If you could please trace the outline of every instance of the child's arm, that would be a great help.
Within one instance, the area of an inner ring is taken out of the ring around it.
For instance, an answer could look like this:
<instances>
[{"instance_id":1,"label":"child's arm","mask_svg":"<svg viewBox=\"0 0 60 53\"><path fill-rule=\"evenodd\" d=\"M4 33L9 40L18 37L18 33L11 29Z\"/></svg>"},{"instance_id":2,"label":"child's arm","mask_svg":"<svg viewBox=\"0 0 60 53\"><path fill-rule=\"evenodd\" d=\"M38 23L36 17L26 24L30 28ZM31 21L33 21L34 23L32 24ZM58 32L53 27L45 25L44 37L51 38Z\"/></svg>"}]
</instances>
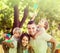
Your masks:
<instances>
[{"instance_id":1,"label":"child's arm","mask_svg":"<svg viewBox=\"0 0 60 53\"><path fill-rule=\"evenodd\" d=\"M31 17L32 17L31 20L31 21L35 21L34 20L37 15L35 12Z\"/></svg>"},{"instance_id":2,"label":"child's arm","mask_svg":"<svg viewBox=\"0 0 60 53\"><path fill-rule=\"evenodd\" d=\"M14 48L14 46L12 42L8 43L10 42L3 41L2 44L12 48Z\"/></svg>"}]
</instances>

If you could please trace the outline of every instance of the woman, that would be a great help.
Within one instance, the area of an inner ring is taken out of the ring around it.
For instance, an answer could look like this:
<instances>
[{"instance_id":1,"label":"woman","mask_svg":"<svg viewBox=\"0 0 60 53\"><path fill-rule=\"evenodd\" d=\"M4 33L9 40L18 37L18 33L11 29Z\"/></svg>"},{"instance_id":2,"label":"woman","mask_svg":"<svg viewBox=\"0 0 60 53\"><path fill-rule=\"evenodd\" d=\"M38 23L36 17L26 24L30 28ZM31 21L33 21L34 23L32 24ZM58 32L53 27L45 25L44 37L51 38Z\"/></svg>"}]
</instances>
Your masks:
<instances>
[{"instance_id":1,"label":"woman","mask_svg":"<svg viewBox=\"0 0 60 53\"><path fill-rule=\"evenodd\" d=\"M35 53L33 49L29 44L30 40L30 36L26 33L23 33L21 36L19 41L18 42L17 53Z\"/></svg>"}]
</instances>

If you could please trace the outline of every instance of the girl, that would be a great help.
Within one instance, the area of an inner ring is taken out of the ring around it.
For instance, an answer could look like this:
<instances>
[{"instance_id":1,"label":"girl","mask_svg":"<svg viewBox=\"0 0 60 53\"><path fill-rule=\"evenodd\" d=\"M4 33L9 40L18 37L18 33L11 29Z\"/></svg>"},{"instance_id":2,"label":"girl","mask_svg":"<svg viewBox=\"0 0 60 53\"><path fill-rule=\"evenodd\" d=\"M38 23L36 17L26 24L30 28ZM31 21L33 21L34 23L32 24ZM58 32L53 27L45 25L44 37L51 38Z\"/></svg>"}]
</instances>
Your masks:
<instances>
[{"instance_id":1,"label":"girl","mask_svg":"<svg viewBox=\"0 0 60 53\"><path fill-rule=\"evenodd\" d=\"M26 33L23 33L21 36L19 42L18 40L17 52L18 53L35 53L33 49L29 44L30 40L30 36Z\"/></svg>"}]
</instances>

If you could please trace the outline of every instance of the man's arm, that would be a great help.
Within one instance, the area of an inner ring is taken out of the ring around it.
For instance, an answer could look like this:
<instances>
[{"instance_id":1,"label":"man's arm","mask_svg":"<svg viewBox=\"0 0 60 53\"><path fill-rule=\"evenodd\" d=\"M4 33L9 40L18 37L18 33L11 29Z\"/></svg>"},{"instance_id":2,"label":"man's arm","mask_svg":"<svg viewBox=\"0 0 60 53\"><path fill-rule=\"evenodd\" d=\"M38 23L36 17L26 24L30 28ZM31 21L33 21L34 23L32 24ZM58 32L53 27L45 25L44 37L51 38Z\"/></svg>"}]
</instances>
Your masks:
<instances>
[{"instance_id":1,"label":"man's arm","mask_svg":"<svg viewBox=\"0 0 60 53\"><path fill-rule=\"evenodd\" d=\"M53 43L52 44L52 53L56 52L55 51L56 45L56 40L53 38L51 38L49 42Z\"/></svg>"}]
</instances>

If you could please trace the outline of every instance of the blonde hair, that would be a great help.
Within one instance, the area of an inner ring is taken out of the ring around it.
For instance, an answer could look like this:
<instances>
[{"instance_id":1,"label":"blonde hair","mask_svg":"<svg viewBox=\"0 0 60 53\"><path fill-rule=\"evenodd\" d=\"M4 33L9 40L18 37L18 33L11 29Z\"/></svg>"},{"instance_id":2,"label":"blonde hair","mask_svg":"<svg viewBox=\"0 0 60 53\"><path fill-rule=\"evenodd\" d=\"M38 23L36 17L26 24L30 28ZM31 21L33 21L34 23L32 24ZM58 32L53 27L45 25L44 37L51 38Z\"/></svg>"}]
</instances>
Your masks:
<instances>
[{"instance_id":1,"label":"blonde hair","mask_svg":"<svg viewBox=\"0 0 60 53\"><path fill-rule=\"evenodd\" d=\"M42 18L40 21L39 24L42 24L40 22L43 21L44 22L44 26L45 30L47 30L49 26L48 21L46 18Z\"/></svg>"},{"instance_id":2,"label":"blonde hair","mask_svg":"<svg viewBox=\"0 0 60 53\"><path fill-rule=\"evenodd\" d=\"M22 33L20 28L19 27L15 27L13 30L13 34L15 34L17 31L20 35Z\"/></svg>"}]
</instances>

